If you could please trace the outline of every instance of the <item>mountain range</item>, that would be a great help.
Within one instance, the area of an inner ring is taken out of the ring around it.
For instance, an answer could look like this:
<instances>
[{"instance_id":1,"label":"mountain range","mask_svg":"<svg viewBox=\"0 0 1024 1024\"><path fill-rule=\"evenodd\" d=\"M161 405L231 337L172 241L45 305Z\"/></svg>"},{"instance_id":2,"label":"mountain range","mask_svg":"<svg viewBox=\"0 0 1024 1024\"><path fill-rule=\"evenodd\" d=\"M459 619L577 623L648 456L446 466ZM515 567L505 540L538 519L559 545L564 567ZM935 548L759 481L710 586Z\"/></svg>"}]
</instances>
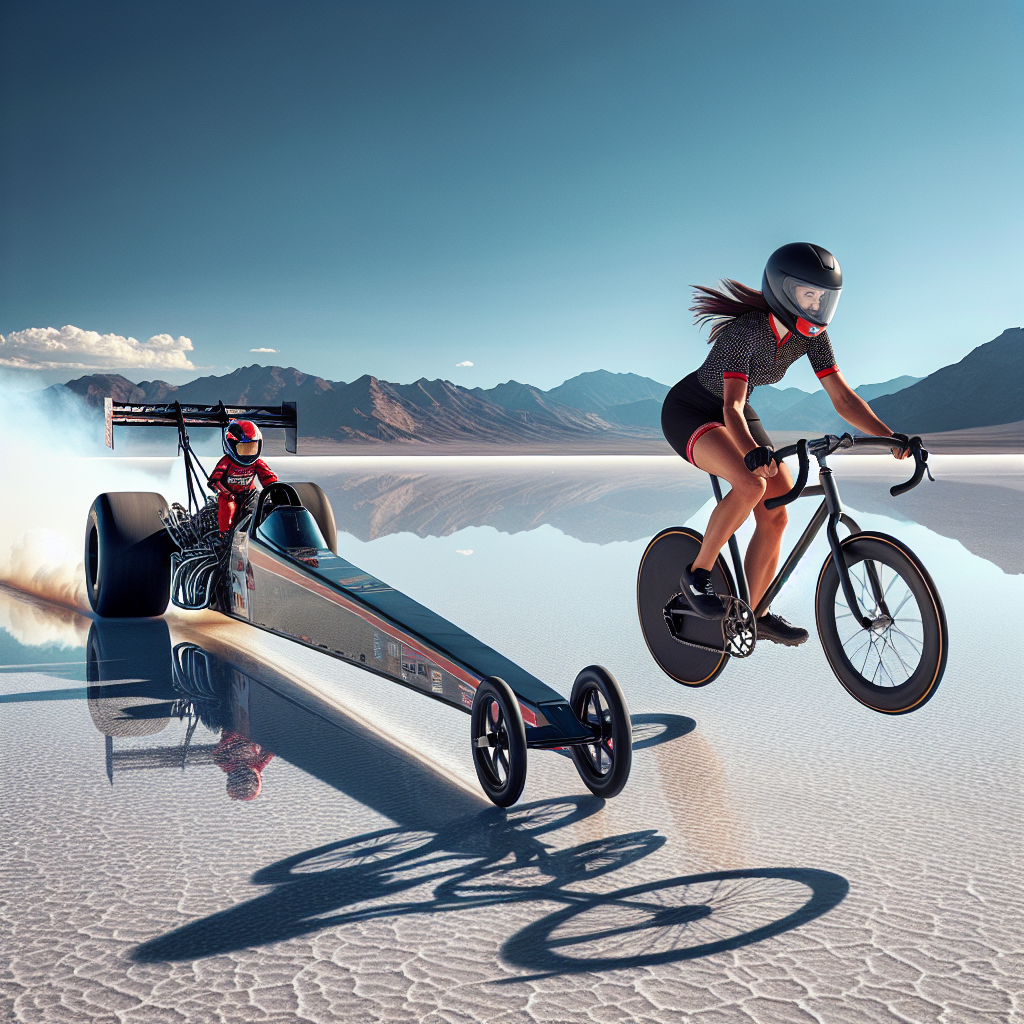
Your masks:
<instances>
[{"instance_id":1,"label":"mountain range","mask_svg":"<svg viewBox=\"0 0 1024 1024\"><path fill-rule=\"evenodd\" d=\"M74 395L96 410L105 397L134 403L263 404L297 401L300 436L350 444L378 444L386 442L501 445L623 443L660 438L660 409L669 386L640 375L599 370L581 374L547 391L513 380L489 389L468 389L443 380L396 384L366 374L352 382L326 380L290 367L250 365L220 376L201 377L178 387L159 380L134 383L119 374L91 374L46 390L51 397ZM1015 422L1024 418L1024 329L1013 328L925 378L905 376L856 389L882 419L910 433L934 432ZM819 432L846 430L823 390L810 394L796 388L758 387L751 399L767 429Z\"/></svg>"}]
</instances>

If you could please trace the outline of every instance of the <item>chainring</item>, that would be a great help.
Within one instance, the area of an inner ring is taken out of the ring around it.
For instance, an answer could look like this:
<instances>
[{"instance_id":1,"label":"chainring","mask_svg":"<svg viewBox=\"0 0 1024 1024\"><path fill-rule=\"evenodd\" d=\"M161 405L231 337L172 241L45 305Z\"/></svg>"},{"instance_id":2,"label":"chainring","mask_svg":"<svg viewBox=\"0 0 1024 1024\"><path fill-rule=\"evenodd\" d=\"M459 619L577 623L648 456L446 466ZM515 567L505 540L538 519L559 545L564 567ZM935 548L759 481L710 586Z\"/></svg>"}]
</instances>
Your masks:
<instances>
[{"instance_id":1,"label":"chainring","mask_svg":"<svg viewBox=\"0 0 1024 1024\"><path fill-rule=\"evenodd\" d=\"M756 621L751 608L739 598L725 595L726 609L721 621L724 649L730 656L737 658L745 658L751 655L755 648L757 638Z\"/></svg>"},{"instance_id":2,"label":"chainring","mask_svg":"<svg viewBox=\"0 0 1024 1024\"><path fill-rule=\"evenodd\" d=\"M757 641L756 621L752 611L748 605L740 599L729 595L719 595L724 603L725 608L722 616L719 620L722 634L722 647L716 647L681 637L674 619L673 611L678 615L678 604L687 605L685 594L681 592L674 595L666 607L664 613L665 621L674 640L678 643L711 653L724 653L737 658L747 658L753 653Z\"/></svg>"}]
</instances>

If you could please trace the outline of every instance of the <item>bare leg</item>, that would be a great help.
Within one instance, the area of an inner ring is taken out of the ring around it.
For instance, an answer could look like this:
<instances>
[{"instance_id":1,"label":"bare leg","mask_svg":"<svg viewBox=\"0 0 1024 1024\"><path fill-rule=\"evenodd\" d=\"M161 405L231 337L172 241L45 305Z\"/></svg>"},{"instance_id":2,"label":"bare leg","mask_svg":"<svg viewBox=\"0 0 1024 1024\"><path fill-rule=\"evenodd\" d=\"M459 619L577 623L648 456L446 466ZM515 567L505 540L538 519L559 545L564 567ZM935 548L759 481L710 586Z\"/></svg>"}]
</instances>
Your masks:
<instances>
[{"instance_id":1,"label":"bare leg","mask_svg":"<svg viewBox=\"0 0 1024 1024\"><path fill-rule=\"evenodd\" d=\"M770 510L765 508L763 499L754 509L756 528L747 548L744 562L750 594L750 607L755 608L774 577L779 560L784 532L789 521L785 507ZM792 488L793 482L787 466L781 465L776 476L767 481L765 499L784 494Z\"/></svg>"},{"instance_id":2,"label":"bare leg","mask_svg":"<svg viewBox=\"0 0 1024 1024\"><path fill-rule=\"evenodd\" d=\"M711 570L722 548L763 498L766 486L765 480L748 471L743 461L743 455L725 427L706 431L695 443L692 454L694 463L702 470L726 480L732 488L712 512L700 551L693 564L694 568Z\"/></svg>"}]
</instances>

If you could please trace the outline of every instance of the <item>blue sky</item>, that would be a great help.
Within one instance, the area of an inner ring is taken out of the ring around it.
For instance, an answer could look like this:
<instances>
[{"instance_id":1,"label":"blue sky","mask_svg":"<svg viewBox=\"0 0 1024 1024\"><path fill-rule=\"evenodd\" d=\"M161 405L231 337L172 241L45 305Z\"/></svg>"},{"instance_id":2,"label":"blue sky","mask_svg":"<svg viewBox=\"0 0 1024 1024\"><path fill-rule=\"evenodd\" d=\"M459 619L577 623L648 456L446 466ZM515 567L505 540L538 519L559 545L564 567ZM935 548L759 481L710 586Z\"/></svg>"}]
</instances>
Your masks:
<instances>
[{"instance_id":1,"label":"blue sky","mask_svg":"<svg viewBox=\"0 0 1024 1024\"><path fill-rule=\"evenodd\" d=\"M707 349L688 312L690 285L729 276L758 286L766 255L785 241L808 239L832 249L843 266L846 286L831 331L840 366L854 385L934 370L1023 320L1024 226L1021 181L1024 151L1024 6L1020 2L932 3L440 2L49 3L5 1L0 8L0 152L0 335L60 327L140 339L149 365L126 376L178 380L251 362L276 362L342 381L367 373L404 383L426 375L484 388L512 378L549 388L584 370L634 371L671 384L699 364ZM784 384L815 388L810 370L792 369ZM89 371L57 368L34 378L65 379Z\"/></svg>"}]
</instances>

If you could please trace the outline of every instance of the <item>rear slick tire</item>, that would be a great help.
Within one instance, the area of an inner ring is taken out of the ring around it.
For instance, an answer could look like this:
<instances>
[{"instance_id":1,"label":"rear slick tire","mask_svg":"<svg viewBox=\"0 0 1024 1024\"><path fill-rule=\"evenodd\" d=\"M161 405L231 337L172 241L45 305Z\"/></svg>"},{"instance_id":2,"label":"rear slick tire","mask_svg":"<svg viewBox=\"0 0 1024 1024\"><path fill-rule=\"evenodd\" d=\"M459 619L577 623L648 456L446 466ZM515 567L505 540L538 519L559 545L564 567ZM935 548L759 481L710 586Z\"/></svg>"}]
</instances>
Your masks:
<instances>
[{"instance_id":1,"label":"rear slick tire","mask_svg":"<svg viewBox=\"0 0 1024 1024\"><path fill-rule=\"evenodd\" d=\"M604 799L609 799L619 794L628 780L631 768L632 744L631 723L623 694L613 675L601 666L593 665L582 670L574 682L570 697L570 704L576 717L587 726L601 730L599 742L570 747L570 752L582 781L593 794Z\"/></svg>"},{"instance_id":2,"label":"rear slick tire","mask_svg":"<svg viewBox=\"0 0 1024 1024\"><path fill-rule=\"evenodd\" d=\"M110 492L98 495L89 511L85 534L84 562L86 590L92 609L100 616L113 618L158 616L163 614L169 602L171 573L170 560L173 544L160 518L168 509L163 495L153 492Z\"/></svg>"},{"instance_id":3,"label":"rear slick tire","mask_svg":"<svg viewBox=\"0 0 1024 1024\"><path fill-rule=\"evenodd\" d=\"M844 688L861 703L877 712L894 715L907 713L923 706L934 695L944 672L949 648L948 631L941 599L926 569L908 547L889 535L864 532L845 538L841 544L858 602L866 616L877 619L883 614L875 599L871 579L872 566L884 595L892 623L873 629L864 628L849 611L832 554L826 559L819 577L815 602L818 632L829 664Z\"/></svg>"},{"instance_id":4,"label":"rear slick tire","mask_svg":"<svg viewBox=\"0 0 1024 1024\"><path fill-rule=\"evenodd\" d=\"M481 785L490 800L500 807L512 806L519 798L525 785L527 762L527 745L525 727L518 701L508 684L498 677L488 677L480 683L475 694L471 714L471 741L474 766Z\"/></svg>"}]
</instances>

